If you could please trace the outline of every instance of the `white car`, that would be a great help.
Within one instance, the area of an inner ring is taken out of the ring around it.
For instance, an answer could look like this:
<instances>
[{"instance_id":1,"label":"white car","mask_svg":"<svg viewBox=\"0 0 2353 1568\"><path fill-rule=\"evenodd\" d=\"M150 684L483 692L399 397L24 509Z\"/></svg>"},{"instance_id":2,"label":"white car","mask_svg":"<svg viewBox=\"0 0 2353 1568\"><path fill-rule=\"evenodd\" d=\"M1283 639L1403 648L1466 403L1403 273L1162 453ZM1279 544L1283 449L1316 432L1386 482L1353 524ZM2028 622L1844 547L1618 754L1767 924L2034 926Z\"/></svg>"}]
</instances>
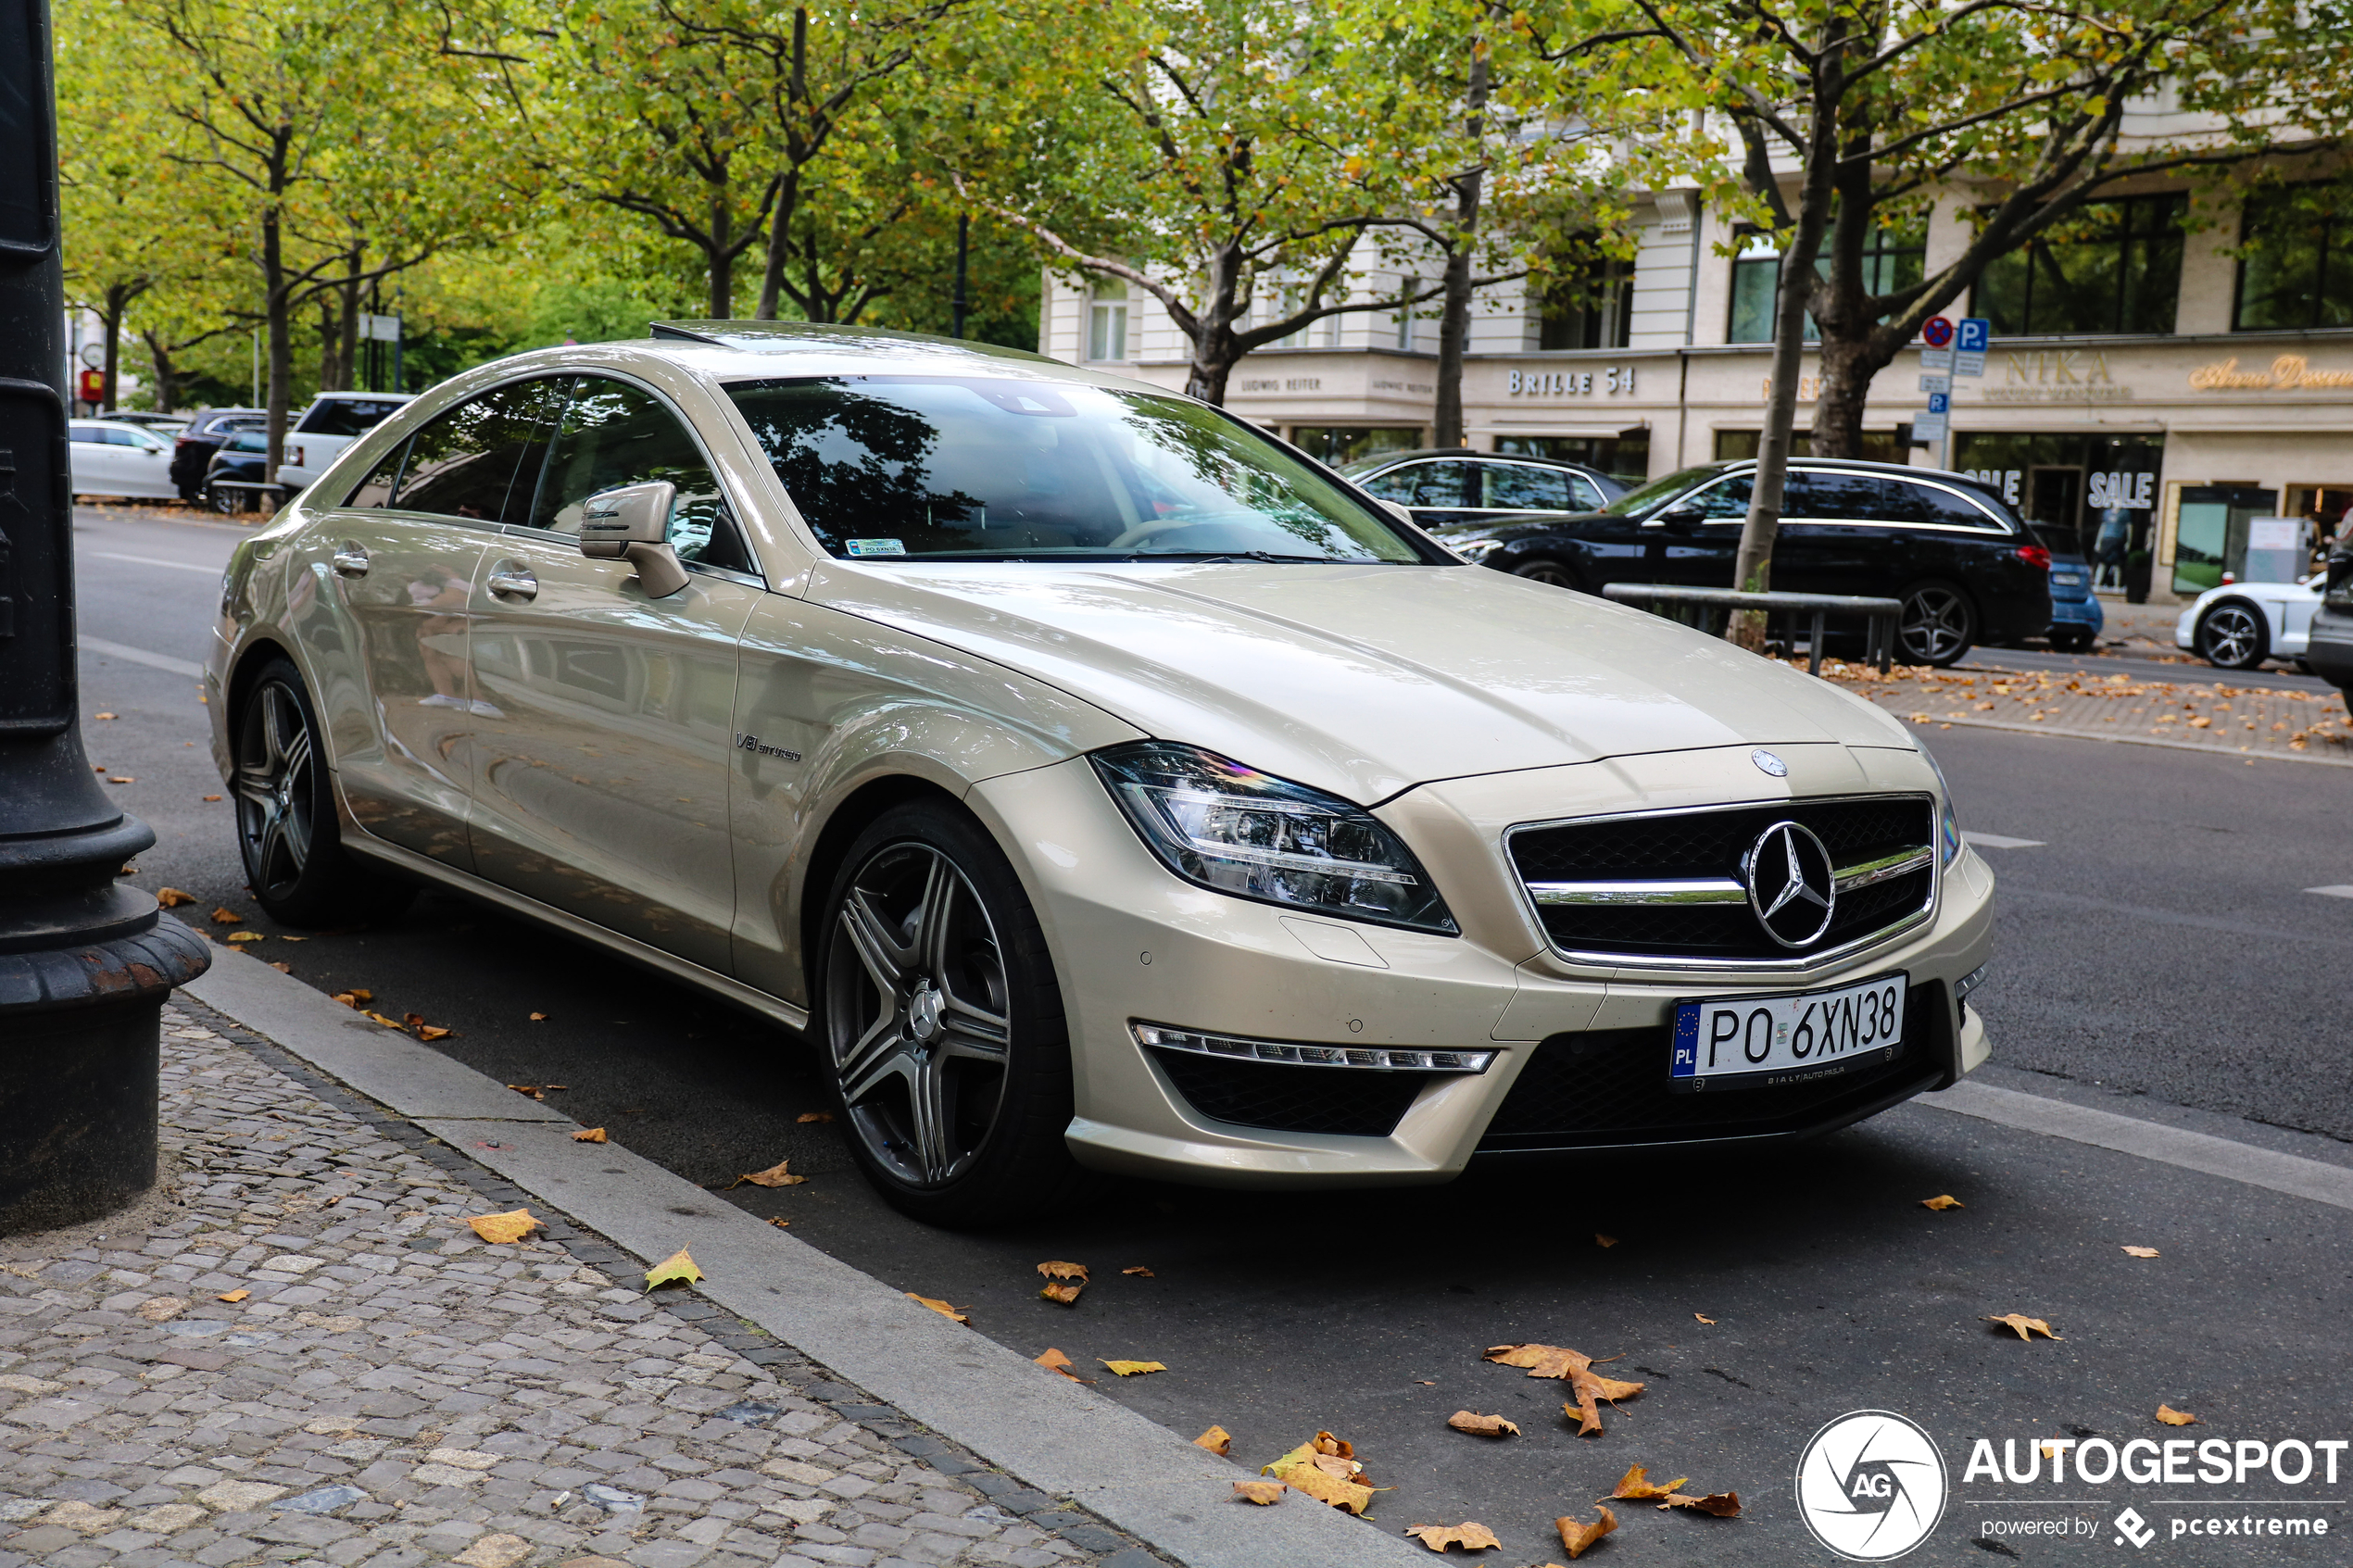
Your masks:
<instances>
[{"instance_id":1,"label":"white car","mask_svg":"<svg viewBox=\"0 0 2353 1568\"><path fill-rule=\"evenodd\" d=\"M2325 574L2316 573L2297 582L2230 583L2201 594L2177 619L2176 646L2196 653L2219 668L2245 671L2258 668L2269 658L2299 661L2306 651L2310 624L2321 602Z\"/></svg>"},{"instance_id":2,"label":"white car","mask_svg":"<svg viewBox=\"0 0 2353 1568\"><path fill-rule=\"evenodd\" d=\"M71 488L75 496L96 495L177 500L180 492L170 474L172 443L133 423L100 419L69 420L69 443Z\"/></svg>"},{"instance_id":3,"label":"white car","mask_svg":"<svg viewBox=\"0 0 2353 1568\"><path fill-rule=\"evenodd\" d=\"M314 481L346 446L410 400L414 395L339 391L320 393L285 434L283 458L275 477L287 495L293 495Z\"/></svg>"},{"instance_id":4,"label":"white car","mask_svg":"<svg viewBox=\"0 0 2353 1568\"><path fill-rule=\"evenodd\" d=\"M417 881L454 886L741 1005L748 1060L800 1034L834 1085L848 1147L889 1202L942 1223L1000 1220L1054 1199L1086 1167L1223 1185L1297 1188L1445 1182L1473 1160L1550 1150L1775 1144L1854 1122L1973 1070L1989 1047L1969 994L1990 957L1993 874L1961 839L1938 769L1902 722L1868 701L1658 617L1461 562L1378 500L1220 409L1142 383L1018 352L868 329L702 321L658 328L653 341L550 348L468 370L384 422L233 556L206 677L215 746L256 898L289 924L341 924L397 904Z\"/></svg>"}]
</instances>

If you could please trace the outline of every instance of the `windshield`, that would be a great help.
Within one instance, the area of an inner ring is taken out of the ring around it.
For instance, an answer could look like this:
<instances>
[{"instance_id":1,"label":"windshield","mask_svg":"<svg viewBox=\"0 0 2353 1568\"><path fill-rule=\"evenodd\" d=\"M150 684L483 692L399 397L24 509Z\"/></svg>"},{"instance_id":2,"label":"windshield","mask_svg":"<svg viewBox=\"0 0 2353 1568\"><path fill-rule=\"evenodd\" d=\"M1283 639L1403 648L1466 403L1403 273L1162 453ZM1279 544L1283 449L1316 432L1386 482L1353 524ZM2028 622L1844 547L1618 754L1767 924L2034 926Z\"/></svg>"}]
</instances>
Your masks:
<instances>
[{"instance_id":1,"label":"windshield","mask_svg":"<svg viewBox=\"0 0 2353 1568\"><path fill-rule=\"evenodd\" d=\"M1685 469L1655 480L1608 503L1602 509L1609 513L1626 516L1641 516L1646 514L1701 481L1717 476L1724 470L1718 465L1709 464Z\"/></svg>"},{"instance_id":2,"label":"windshield","mask_svg":"<svg viewBox=\"0 0 2353 1568\"><path fill-rule=\"evenodd\" d=\"M1296 458L1214 409L1174 396L1010 379L878 374L741 383L726 388L797 506L829 554L854 559L1234 558L1328 562L1420 562L1424 558L1401 532Z\"/></svg>"}]
</instances>

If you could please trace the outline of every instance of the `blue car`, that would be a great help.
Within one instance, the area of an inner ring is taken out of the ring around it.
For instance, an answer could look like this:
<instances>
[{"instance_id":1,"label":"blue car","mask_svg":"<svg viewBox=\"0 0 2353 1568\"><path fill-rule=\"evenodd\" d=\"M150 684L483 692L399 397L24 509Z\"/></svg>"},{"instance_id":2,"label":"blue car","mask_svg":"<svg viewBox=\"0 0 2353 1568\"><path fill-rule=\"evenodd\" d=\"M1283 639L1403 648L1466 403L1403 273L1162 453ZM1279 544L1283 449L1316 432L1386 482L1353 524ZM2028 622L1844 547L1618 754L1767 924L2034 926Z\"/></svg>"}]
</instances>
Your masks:
<instances>
[{"instance_id":1,"label":"blue car","mask_svg":"<svg viewBox=\"0 0 2353 1568\"><path fill-rule=\"evenodd\" d=\"M2066 652L2090 651L2105 625L2104 612L2092 586L2093 570L2072 531L2038 528L2035 533L2050 551L2049 583L2051 621L2046 633L2053 648Z\"/></svg>"}]
</instances>

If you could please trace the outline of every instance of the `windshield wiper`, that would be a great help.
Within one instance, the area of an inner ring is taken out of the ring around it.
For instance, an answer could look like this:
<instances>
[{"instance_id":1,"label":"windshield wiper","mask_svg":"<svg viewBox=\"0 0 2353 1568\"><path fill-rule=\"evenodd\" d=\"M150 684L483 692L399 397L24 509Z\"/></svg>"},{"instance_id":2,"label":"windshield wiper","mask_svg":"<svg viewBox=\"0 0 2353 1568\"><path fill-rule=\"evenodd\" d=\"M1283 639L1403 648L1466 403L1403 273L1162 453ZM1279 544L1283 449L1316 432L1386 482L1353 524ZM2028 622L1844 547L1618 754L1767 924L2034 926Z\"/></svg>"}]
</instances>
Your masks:
<instances>
[{"instance_id":1,"label":"windshield wiper","mask_svg":"<svg viewBox=\"0 0 2353 1568\"><path fill-rule=\"evenodd\" d=\"M1263 550L1216 552L1134 551L1117 558L1126 562L1155 560L1185 561L1197 564L1250 561L1277 563L1296 562L1342 564L1328 557L1278 554Z\"/></svg>"}]
</instances>

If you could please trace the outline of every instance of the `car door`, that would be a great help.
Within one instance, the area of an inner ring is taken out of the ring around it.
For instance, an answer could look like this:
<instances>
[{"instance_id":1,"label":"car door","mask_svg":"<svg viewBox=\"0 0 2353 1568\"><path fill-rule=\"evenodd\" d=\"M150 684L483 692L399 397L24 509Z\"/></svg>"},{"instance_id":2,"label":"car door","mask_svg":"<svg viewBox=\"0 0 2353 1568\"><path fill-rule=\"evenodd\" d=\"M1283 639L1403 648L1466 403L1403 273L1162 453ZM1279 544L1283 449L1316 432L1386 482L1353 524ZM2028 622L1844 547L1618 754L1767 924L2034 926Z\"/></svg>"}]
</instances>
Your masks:
<instances>
[{"instance_id":1,"label":"car door","mask_svg":"<svg viewBox=\"0 0 2353 1568\"><path fill-rule=\"evenodd\" d=\"M678 413L648 390L618 379L584 375L572 383L531 504L490 552L471 600L473 681L487 713L477 742L472 831L480 874L520 894L722 973L729 972L734 881L727 825L737 637L762 591L706 455ZM628 560L584 558L577 544L583 503L600 491L661 479L678 486L668 532L690 581L663 598L648 597Z\"/></svg>"},{"instance_id":2,"label":"car door","mask_svg":"<svg viewBox=\"0 0 2353 1568\"><path fill-rule=\"evenodd\" d=\"M1730 587L1740 537L1750 502L1752 478L1745 472L1727 475L1663 509L1641 524L1645 543L1646 581L1718 588Z\"/></svg>"},{"instance_id":3,"label":"car door","mask_svg":"<svg viewBox=\"0 0 2353 1568\"><path fill-rule=\"evenodd\" d=\"M1543 466L1489 458L1481 460L1478 469L1479 501L1484 515L1502 515L1518 511L1563 512L1587 509L1578 503L1567 471Z\"/></svg>"},{"instance_id":4,"label":"car door","mask_svg":"<svg viewBox=\"0 0 2353 1568\"><path fill-rule=\"evenodd\" d=\"M2321 605L2321 595L2326 579L2316 575L2309 583L2288 594L2280 608L2274 630L2274 651L2282 655L2300 655L2308 649L2310 625Z\"/></svg>"},{"instance_id":5,"label":"car door","mask_svg":"<svg viewBox=\"0 0 2353 1568\"><path fill-rule=\"evenodd\" d=\"M1904 544L1897 526L1904 518L1900 485L1868 471L1793 467L1786 482L1782 517L1775 544L1772 585L1781 591L1840 595L1893 595L1903 569L1894 563Z\"/></svg>"},{"instance_id":6,"label":"car door","mask_svg":"<svg viewBox=\"0 0 2353 1568\"><path fill-rule=\"evenodd\" d=\"M316 529L324 555L313 567L319 603L339 611L330 626L302 633L318 667L315 685L348 808L363 828L379 838L461 870L475 864L469 832L474 740L484 716L469 672L469 601L484 553L496 537L518 473L542 446L549 411L540 383L522 383L493 389L444 411L380 458L368 476Z\"/></svg>"},{"instance_id":7,"label":"car door","mask_svg":"<svg viewBox=\"0 0 2353 1568\"><path fill-rule=\"evenodd\" d=\"M1407 507L1417 523L1427 527L1472 521L1482 515L1477 505L1475 465L1464 458L1422 459L1390 468L1363 482L1363 488L1378 497Z\"/></svg>"},{"instance_id":8,"label":"car door","mask_svg":"<svg viewBox=\"0 0 2353 1568\"><path fill-rule=\"evenodd\" d=\"M112 483L111 460L102 440L102 433L94 424L74 421L69 426L69 462L71 492L75 495L102 495L110 493L107 487Z\"/></svg>"}]
</instances>

